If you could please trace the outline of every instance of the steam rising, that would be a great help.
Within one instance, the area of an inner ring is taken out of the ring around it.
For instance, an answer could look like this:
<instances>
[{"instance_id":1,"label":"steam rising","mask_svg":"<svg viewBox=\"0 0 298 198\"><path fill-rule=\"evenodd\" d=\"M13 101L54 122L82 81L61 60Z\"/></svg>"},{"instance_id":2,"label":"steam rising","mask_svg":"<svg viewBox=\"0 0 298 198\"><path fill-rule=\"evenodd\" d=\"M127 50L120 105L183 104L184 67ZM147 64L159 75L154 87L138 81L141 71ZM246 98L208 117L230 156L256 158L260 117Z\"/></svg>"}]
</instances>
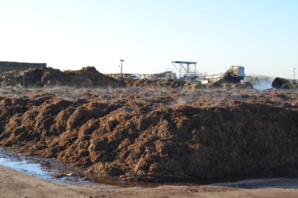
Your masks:
<instances>
[{"instance_id":1,"label":"steam rising","mask_svg":"<svg viewBox=\"0 0 298 198\"><path fill-rule=\"evenodd\" d=\"M262 90L269 89L273 87L271 85L274 78L265 76L250 76L248 77L247 77L246 81L252 82L255 89Z\"/></svg>"}]
</instances>

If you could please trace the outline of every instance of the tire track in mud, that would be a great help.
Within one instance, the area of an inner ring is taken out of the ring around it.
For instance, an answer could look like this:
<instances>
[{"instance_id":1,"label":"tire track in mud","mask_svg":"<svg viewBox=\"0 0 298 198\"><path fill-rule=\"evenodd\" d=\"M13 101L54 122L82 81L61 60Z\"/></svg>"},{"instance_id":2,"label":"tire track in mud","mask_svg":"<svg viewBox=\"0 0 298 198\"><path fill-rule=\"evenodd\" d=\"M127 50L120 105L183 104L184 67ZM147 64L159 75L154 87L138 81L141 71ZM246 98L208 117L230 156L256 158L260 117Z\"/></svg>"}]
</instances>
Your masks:
<instances>
[{"instance_id":1,"label":"tire track in mud","mask_svg":"<svg viewBox=\"0 0 298 198\"><path fill-rule=\"evenodd\" d=\"M215 186L222 186L238 188L256 189L261 188L283 188L294 189L298 189L298 179L296 178L291 178L293 179L287 178L271 178L269 179L254 179L242 180L237 182L215 183L210 185Z\"/></svg>"}]
</instances>

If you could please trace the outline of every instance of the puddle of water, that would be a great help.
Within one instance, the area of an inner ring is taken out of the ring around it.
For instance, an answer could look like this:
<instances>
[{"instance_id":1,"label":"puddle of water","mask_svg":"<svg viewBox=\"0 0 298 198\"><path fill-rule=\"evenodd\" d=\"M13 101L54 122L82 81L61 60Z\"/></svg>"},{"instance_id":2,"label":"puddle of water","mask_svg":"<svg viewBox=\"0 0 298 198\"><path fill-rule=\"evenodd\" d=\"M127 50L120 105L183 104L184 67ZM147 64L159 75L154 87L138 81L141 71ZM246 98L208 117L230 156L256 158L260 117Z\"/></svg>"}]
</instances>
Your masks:
<instances>
[{"instance_id":1,"label":"puddle of water","mask_svg":"<svg viewBox=\"0 0 298 198\"><path fill-rule=\"evenodd\" d=\"M7 167L11 168L17 171L25 173L29 175L34 176L47 181L63 182L65 183L78 185L82 184L101 185L112 185L120 187L132 187L136 186L147 187L154 187L167 184L174 185L187 185L191 186L196 185L207 185L217 183L237 182L246 179L251 179L247 177L233 177L221 179L203 180L199 182L193 183L148 183L142 182L124 181L117 178L106 177L102 177L86 173L82 170L77 168L71 167L62 163L56 161L52 159L36 157L37 156L26 156L12 152L10 149L2 148L0 146L0 164ZM298 176L298 171L297 171L292 174L296 179ZM253 179L261 179L256 177ZM272 176L267 178L272 178Z\"/></svg>"},{"instance_id":2,"label":"puddle of water","mask_svg":"<svg viewBox=\"0 0 298 198\"><path fill-rule=\"evenodd\" d=\"M11 168L21 172L27 173L28 175L37 176L43 176L45 171L41 169L43 168L38 164L33 164L28 165L26 161L14 161L10 159L4 158L0 158L0 164L4 165Z\"/></svg>"},{"instance_id":3,"label":"puddle of water","mask_svg":"<svg viewBox=\"0 0 298 198\"><path fill-rule=\"evenodd\" d=\"M136 186L151 187L157 186L163 184L155 184L139 182L135 182L125 181L115 178L105 177L101 177L94 175L85 173L84 171L77 168L74 168L64 164L56 161L52 159L42 158L34 156L26 156L19 154L13 152L12 150L4 148L0 148L0 164L7 167L11 168L17 171L25 173L29 175L34 176L47 181L64 182L64 183L80 185L79 184L104 185L112 185L126 187Z\"/></svg>"},{"instance_id":4,"label":"puddle of water","mask_svg":"<svg viewBox=\"0 0 298 198\"><path fill-rule=\"evenodd\" d=\"M11 152L7 149L2 148L0 151L0 164L13 169L20 172L26 173L26 174L40 178L44 180L51 181L71 183L80 184L85 184L91 181L83 181L83 176L76 174L70 174L73 172L67 166L50 159L44 159L36 157L25 156Z\"/></svg>"}]
</instances>

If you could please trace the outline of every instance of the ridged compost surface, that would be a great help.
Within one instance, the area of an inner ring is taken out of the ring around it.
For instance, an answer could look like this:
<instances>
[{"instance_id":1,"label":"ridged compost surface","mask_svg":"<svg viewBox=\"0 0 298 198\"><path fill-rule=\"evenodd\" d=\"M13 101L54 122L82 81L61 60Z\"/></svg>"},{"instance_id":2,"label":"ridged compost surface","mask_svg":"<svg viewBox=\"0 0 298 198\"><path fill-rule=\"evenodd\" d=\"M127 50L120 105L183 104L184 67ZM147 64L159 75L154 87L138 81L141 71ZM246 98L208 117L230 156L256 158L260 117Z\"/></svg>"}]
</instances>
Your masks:
<instances>
[{"instance_id":1,"label":"ridged compost surface","mask_svg":"<svg viewBox=\"0 0 298 198\"><path fill-rule=\"evenodd\" d=\"M108 176L118 176L125 180L162 181L193 181L203 179L225 178L231 176L243 176L291 172L298 168L298 90L267 90L261 91L252 89L240 90L236 89L222 90L150 89L145 88L107 89L85 89L63 88L41 89L2 89L0 91L0 146L10 147L28 155L36 155L48 158L54 158L69 165L86 169L89 173Z\"/></svg>"}]
</instances>

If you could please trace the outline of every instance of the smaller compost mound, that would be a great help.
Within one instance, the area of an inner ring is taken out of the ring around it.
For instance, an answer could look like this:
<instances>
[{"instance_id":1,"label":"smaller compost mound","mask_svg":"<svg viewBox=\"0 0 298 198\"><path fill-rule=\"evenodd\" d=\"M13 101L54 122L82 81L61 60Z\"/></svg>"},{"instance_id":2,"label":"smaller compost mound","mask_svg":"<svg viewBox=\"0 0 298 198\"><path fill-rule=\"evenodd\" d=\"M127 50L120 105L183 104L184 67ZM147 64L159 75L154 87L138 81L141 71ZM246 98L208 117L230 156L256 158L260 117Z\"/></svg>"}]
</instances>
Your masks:
<instances>
[{"instance_id":1,"label":"smaller compost mound","mask_svg":"<svg viewBox=\"0 0 298 198\"><path fill-rule=\"evenodd\" d=\"M82 90L61 89L38 93L30 92L19 97L0 96L0 145L15 148L19 151L31 155L53 158L73 166L84 168L89 172L99 175L118 176L126 180L161 181L186 181L234 176L252 175L259 171L265 170L269 171L284 168L298 168L298 108L297 93L277 92L270 90L260 92L256 90L244 91L215 91L165 90L131 89L100 90L90 89Z\"/></svg>"},{"instance_id":2,"label":"smaller compost mound","mask_svg":"<svg viewBox=\"0 0 298 198\"><path fill-rule=\"evenodd\" d=\"M135 79L123 78L125 79L120 79L120 82L124 83L127 87L140 87L153 89L172 88L177 88L190 89L195 90L195 89L216 88L224 88L231 89L229 88L246 89L252 89L253 87L252 83L248 82L242 82L241 84L240 80L235 83L230 83L222 82L222 80L211 82L206 85L199 82L195 82L179 80L174 80L170 79L166 80L161 80L141 79Z\"/></svg>"},{"instance_id":3,"label":"smaller compost mound","mask_svg":"<svg viewBox=\"0 0 298 198\"><path fill-rule=\"evenodd\" d=\"M19 71L14 71L10 72L0 73L0 83L1 87L9 87L20 86L28 88L38 88L59 86L63 86L81 88L81 87L96 88L107 88L124 87L125 85L118 81L113 78L107 76L100 73L93 67L88 66L81 69L82 70L74 71L69 70L63 72L59 70L48 67L42 68L37 68L33 70Z\"/></svg>"},{"instance_id":4,"label":"smaller compost mound","mask_svg":"<svg viewBox=\"0 0 298 198\"><path fill-rule=\"evenodd\" d=\"M289 84L288 80L285 80L287 79L277 77L277 78L274 79L272 83L272 87L275 88L281 88L285 89L289 88Z\"/></svg>"},{"instance_id":5,"label":"smaller compost mound","mask_svg":"<svg viewBox=\"0 0 298 198\"><path fill-rule=\"evenodd\" d=\"M286 79L277 77L277 78L274 79L272 83L272 87L274 88L281 89L298 89L298 81L294 79L295 80Z\"/></svg>"}]
</instances>

